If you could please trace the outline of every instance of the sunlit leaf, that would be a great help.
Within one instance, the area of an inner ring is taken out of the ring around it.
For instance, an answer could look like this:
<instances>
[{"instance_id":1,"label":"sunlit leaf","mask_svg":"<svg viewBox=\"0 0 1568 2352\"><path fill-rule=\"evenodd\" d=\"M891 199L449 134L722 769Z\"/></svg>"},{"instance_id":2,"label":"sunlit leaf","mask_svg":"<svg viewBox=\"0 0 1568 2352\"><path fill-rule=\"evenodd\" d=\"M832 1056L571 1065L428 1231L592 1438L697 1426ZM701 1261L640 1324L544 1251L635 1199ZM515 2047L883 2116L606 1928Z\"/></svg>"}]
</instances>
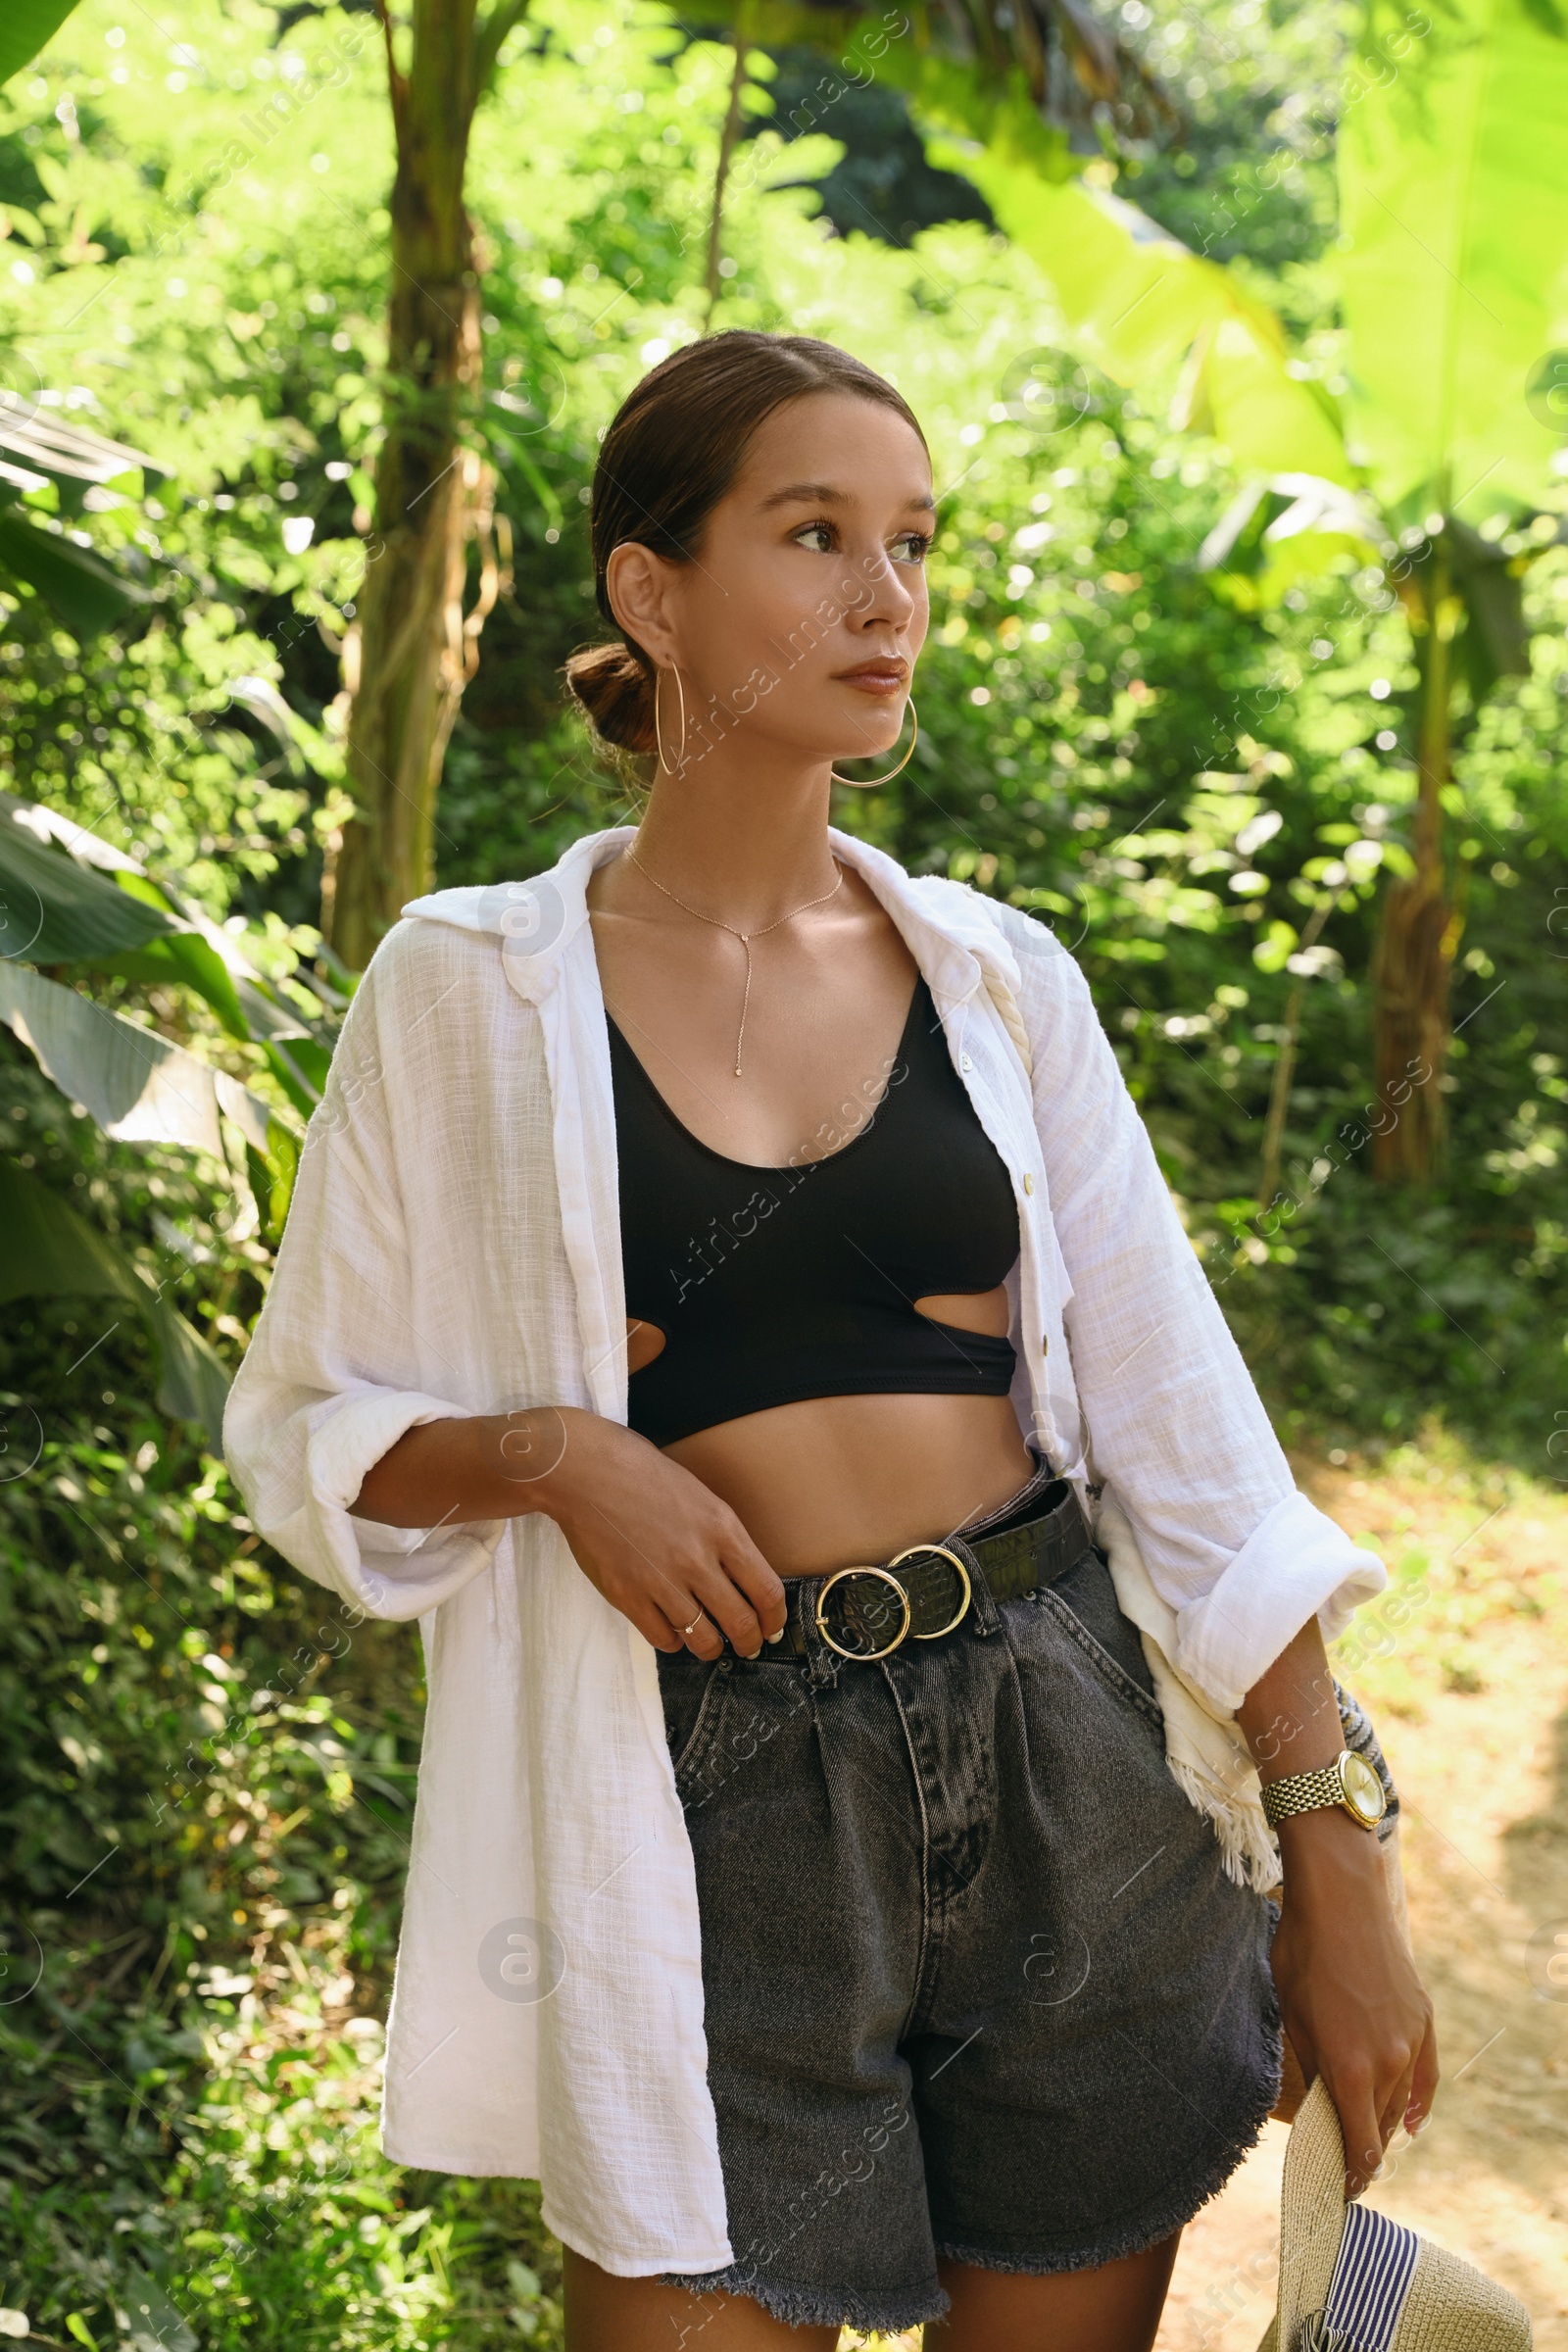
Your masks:
<instances>
[{"instance_id":1,"label":"sunlit leaf","mask_svg":"<svg viewBox=\"0 0 1568 2352\"><path fill-rule=\"evenodd\" d=\"M978 154L940 139L932 145L932 160L966 175L983 191L1000 224L1030 256L1052 287L1071 348L1115 382L1128 386L1176 385L1182 420L1214 432L1244 471L1311 473L1336 484L1351 480L1339 433L1308 385L1289 372L1283 328L1270 310L1246 296L1231 271L1195 254L1136 208L1076 178L1054 185L998 140Z\"/></svg>"},{"instance_id":2,"label":"sunlit leaf","mask_svg":"<svg viewBox=\"0 0 1568 2352\"><path fill-rule=\"evenodd\" d=\"M270 1038L264 1041L269 1062L278 1082L302 1116L308 1119L321 1096L331 1056L329 1048L315 1039L299 1035L290 1035L285 1039Z\"/></svg>"},{"instance_id":3,"label":"sunlit leaf","mask_svg":"<svg viewBox=\"0 0 1568 2352\"><path fill-rule=\"evenodd\" d=\"M265 1236L274 1247L281 1237L297 1171L300 1148L299 1138L280 1120L273 1118L269 1125L265 1151L247 1145L247 1165L253 1195L258 1204Z\"/></svg>"},{"instance_id":4,"label":"sunlit leaf","mask_svg":"<svg viewBox=\"0 0 1568 2352\"><path fill-rule=\"evenodd\" d=\"M0 393L0 480L10 480L14 488L53 481L60 495L61 512L79 513L88 487L118 484L126 494L137 495L144 472L168 470L142 452L60 416L57 410L13 394Z\"/></svg>"},{"instance_id":5,"label":"sunlit leaf","mask_svg":"<svg viewBox=\"0 0 1568 2352\"><path fill-rule=\"evenodd\" d=\"M1568 37L1530 0L1446 0L1387 87L1368 91L1341 123L1338 152L1344 252L1337 266L1348 340L1351 426L1386 508L1419 516L1428 505L1479 522L1488 513L1537 501L1564 428L1532 392L1554 349L1568 343L1568 174L1562 160L1568 112Z\"/></svg>"}]
</instances>

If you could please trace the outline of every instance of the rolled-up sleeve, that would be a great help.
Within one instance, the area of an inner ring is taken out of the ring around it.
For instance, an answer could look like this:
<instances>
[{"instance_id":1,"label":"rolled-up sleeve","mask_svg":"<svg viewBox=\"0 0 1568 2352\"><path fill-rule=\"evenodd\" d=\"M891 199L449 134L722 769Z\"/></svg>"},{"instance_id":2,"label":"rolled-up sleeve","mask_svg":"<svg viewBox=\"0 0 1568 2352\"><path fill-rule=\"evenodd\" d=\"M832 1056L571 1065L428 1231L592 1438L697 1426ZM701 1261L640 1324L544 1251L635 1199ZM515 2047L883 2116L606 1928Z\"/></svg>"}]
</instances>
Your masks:
<instances>
[{"instance_id":1,"label":"rolled-up sleeve","mask_svg":"<svg viewBox=\"0 0 1568 2352\"><path fill-rule=\"evenodd\" d=\"M225 1454L254 1526L294 1567L372 1616L414 1618L440 1604L491 1563L507 1523L503 1519L422 1530L392 1527L354 1514L350 1508L368 1472L410 1427L465 1414L469 1408L441 1395L416 1329L377 1003L381 950L353 999L320 1102L308 1127L286 1223L263 1309L229 1395L224 1421Z\"/></svg>"},{"instance_id":2,"label":"rolled-up sleeve","mask_svg":"<svg viewBox=\"0 0 1568 2352\"><path fill-rule=\"evenodd\" d=\"M1064 1320L1094 1475L1111 1487L1131 1521L1154 1588L1178 1615L1177 1668L1231 1713L1301 1627L1315 1615L1328 1641L1343 1631L1354 1607L1384 1588L1386 1571L1299 1493L1244 1360L1180 1222L1150 1142L1074 959L1038 931L1024 963L1023 1006L1033 1045L1035 1109L1057 1240L1072 1293Z\"/></svg>"}]
</instances>

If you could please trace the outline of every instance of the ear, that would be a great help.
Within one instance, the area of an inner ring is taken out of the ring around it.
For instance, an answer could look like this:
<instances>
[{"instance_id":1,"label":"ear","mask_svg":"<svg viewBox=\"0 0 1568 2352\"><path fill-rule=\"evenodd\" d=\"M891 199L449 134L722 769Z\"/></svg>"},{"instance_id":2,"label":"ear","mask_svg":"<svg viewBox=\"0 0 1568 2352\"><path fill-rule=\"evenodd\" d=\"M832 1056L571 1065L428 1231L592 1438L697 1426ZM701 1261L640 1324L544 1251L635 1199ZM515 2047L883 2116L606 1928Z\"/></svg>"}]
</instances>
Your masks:
<instances>
[{"instance_id":1,"label":"ear","mask_svg":"<svg viewBox=\"0 0 1568 2352\"><path fill-rule=\"evenodd\" d=\"M606 591L616 621L625 634L636 641L660 667L667 666L678 658L673 610L674 575L679 568L639 542L623 541L611 552L606 568Z\"/></svg>"}]
</instances>

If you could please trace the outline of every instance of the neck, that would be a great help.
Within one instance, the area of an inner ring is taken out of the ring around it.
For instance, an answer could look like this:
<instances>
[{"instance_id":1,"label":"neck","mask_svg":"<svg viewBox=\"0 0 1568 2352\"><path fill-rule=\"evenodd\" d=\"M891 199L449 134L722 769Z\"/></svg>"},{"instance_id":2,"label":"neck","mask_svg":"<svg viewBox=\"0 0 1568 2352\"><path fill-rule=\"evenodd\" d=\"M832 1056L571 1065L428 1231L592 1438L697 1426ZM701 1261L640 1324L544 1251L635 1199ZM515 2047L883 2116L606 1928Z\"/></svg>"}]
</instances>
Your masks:
<instances>
[{"instance_id":1,"label":"neck","mask_svg":"<svg viewBox=\"0 0 1568 2352\"><path fill-rule=\"evenodd\" d=\"M757 930L834 887L837 872L827 837L829 787L826 765L815 764L807 774L769 778L753 773L744 781L703 777L701 762L677 778L662 770L652 790L635 844L640 863L668 889L740 929Z\"/></svg>"}]
</instances>

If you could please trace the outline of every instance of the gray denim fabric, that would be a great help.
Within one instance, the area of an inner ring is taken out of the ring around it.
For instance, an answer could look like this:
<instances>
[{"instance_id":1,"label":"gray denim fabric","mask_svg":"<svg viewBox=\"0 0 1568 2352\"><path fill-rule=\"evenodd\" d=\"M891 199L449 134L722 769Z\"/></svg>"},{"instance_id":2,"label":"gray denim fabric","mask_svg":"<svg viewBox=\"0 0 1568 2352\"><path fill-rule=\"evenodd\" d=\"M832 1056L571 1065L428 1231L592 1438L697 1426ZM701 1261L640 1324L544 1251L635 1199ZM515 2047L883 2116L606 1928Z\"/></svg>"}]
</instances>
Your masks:
<instances>
[{"instance_id":1,"label":"gray denim fabric","mask_svg":"<svg viewBox=\"0 0 1568 2352\"><path fill-rule=\"evenodd\" d=\"M1034 2275L1091 2267L1158 2243L1214 2194L1252 2143L1277 2094L1282 2039L1268 1964L1272 1907L1226 1878L1213 1831L1174 1785L1139 1636L1119 1611L1104 1559L1091 1550L1053 1587L1000 1606L980 1585L969 1618L946 1640L906 1643L881 1663L843 1662L815 1639L807 1658L660 1657L666 1725L694 1850L703 1939L709 2064L735 2261L729 2271L668 2282L753 2297L782 2321L899 2329L945 2312L938 2258Z\"/></svg>"}]
</instances>

